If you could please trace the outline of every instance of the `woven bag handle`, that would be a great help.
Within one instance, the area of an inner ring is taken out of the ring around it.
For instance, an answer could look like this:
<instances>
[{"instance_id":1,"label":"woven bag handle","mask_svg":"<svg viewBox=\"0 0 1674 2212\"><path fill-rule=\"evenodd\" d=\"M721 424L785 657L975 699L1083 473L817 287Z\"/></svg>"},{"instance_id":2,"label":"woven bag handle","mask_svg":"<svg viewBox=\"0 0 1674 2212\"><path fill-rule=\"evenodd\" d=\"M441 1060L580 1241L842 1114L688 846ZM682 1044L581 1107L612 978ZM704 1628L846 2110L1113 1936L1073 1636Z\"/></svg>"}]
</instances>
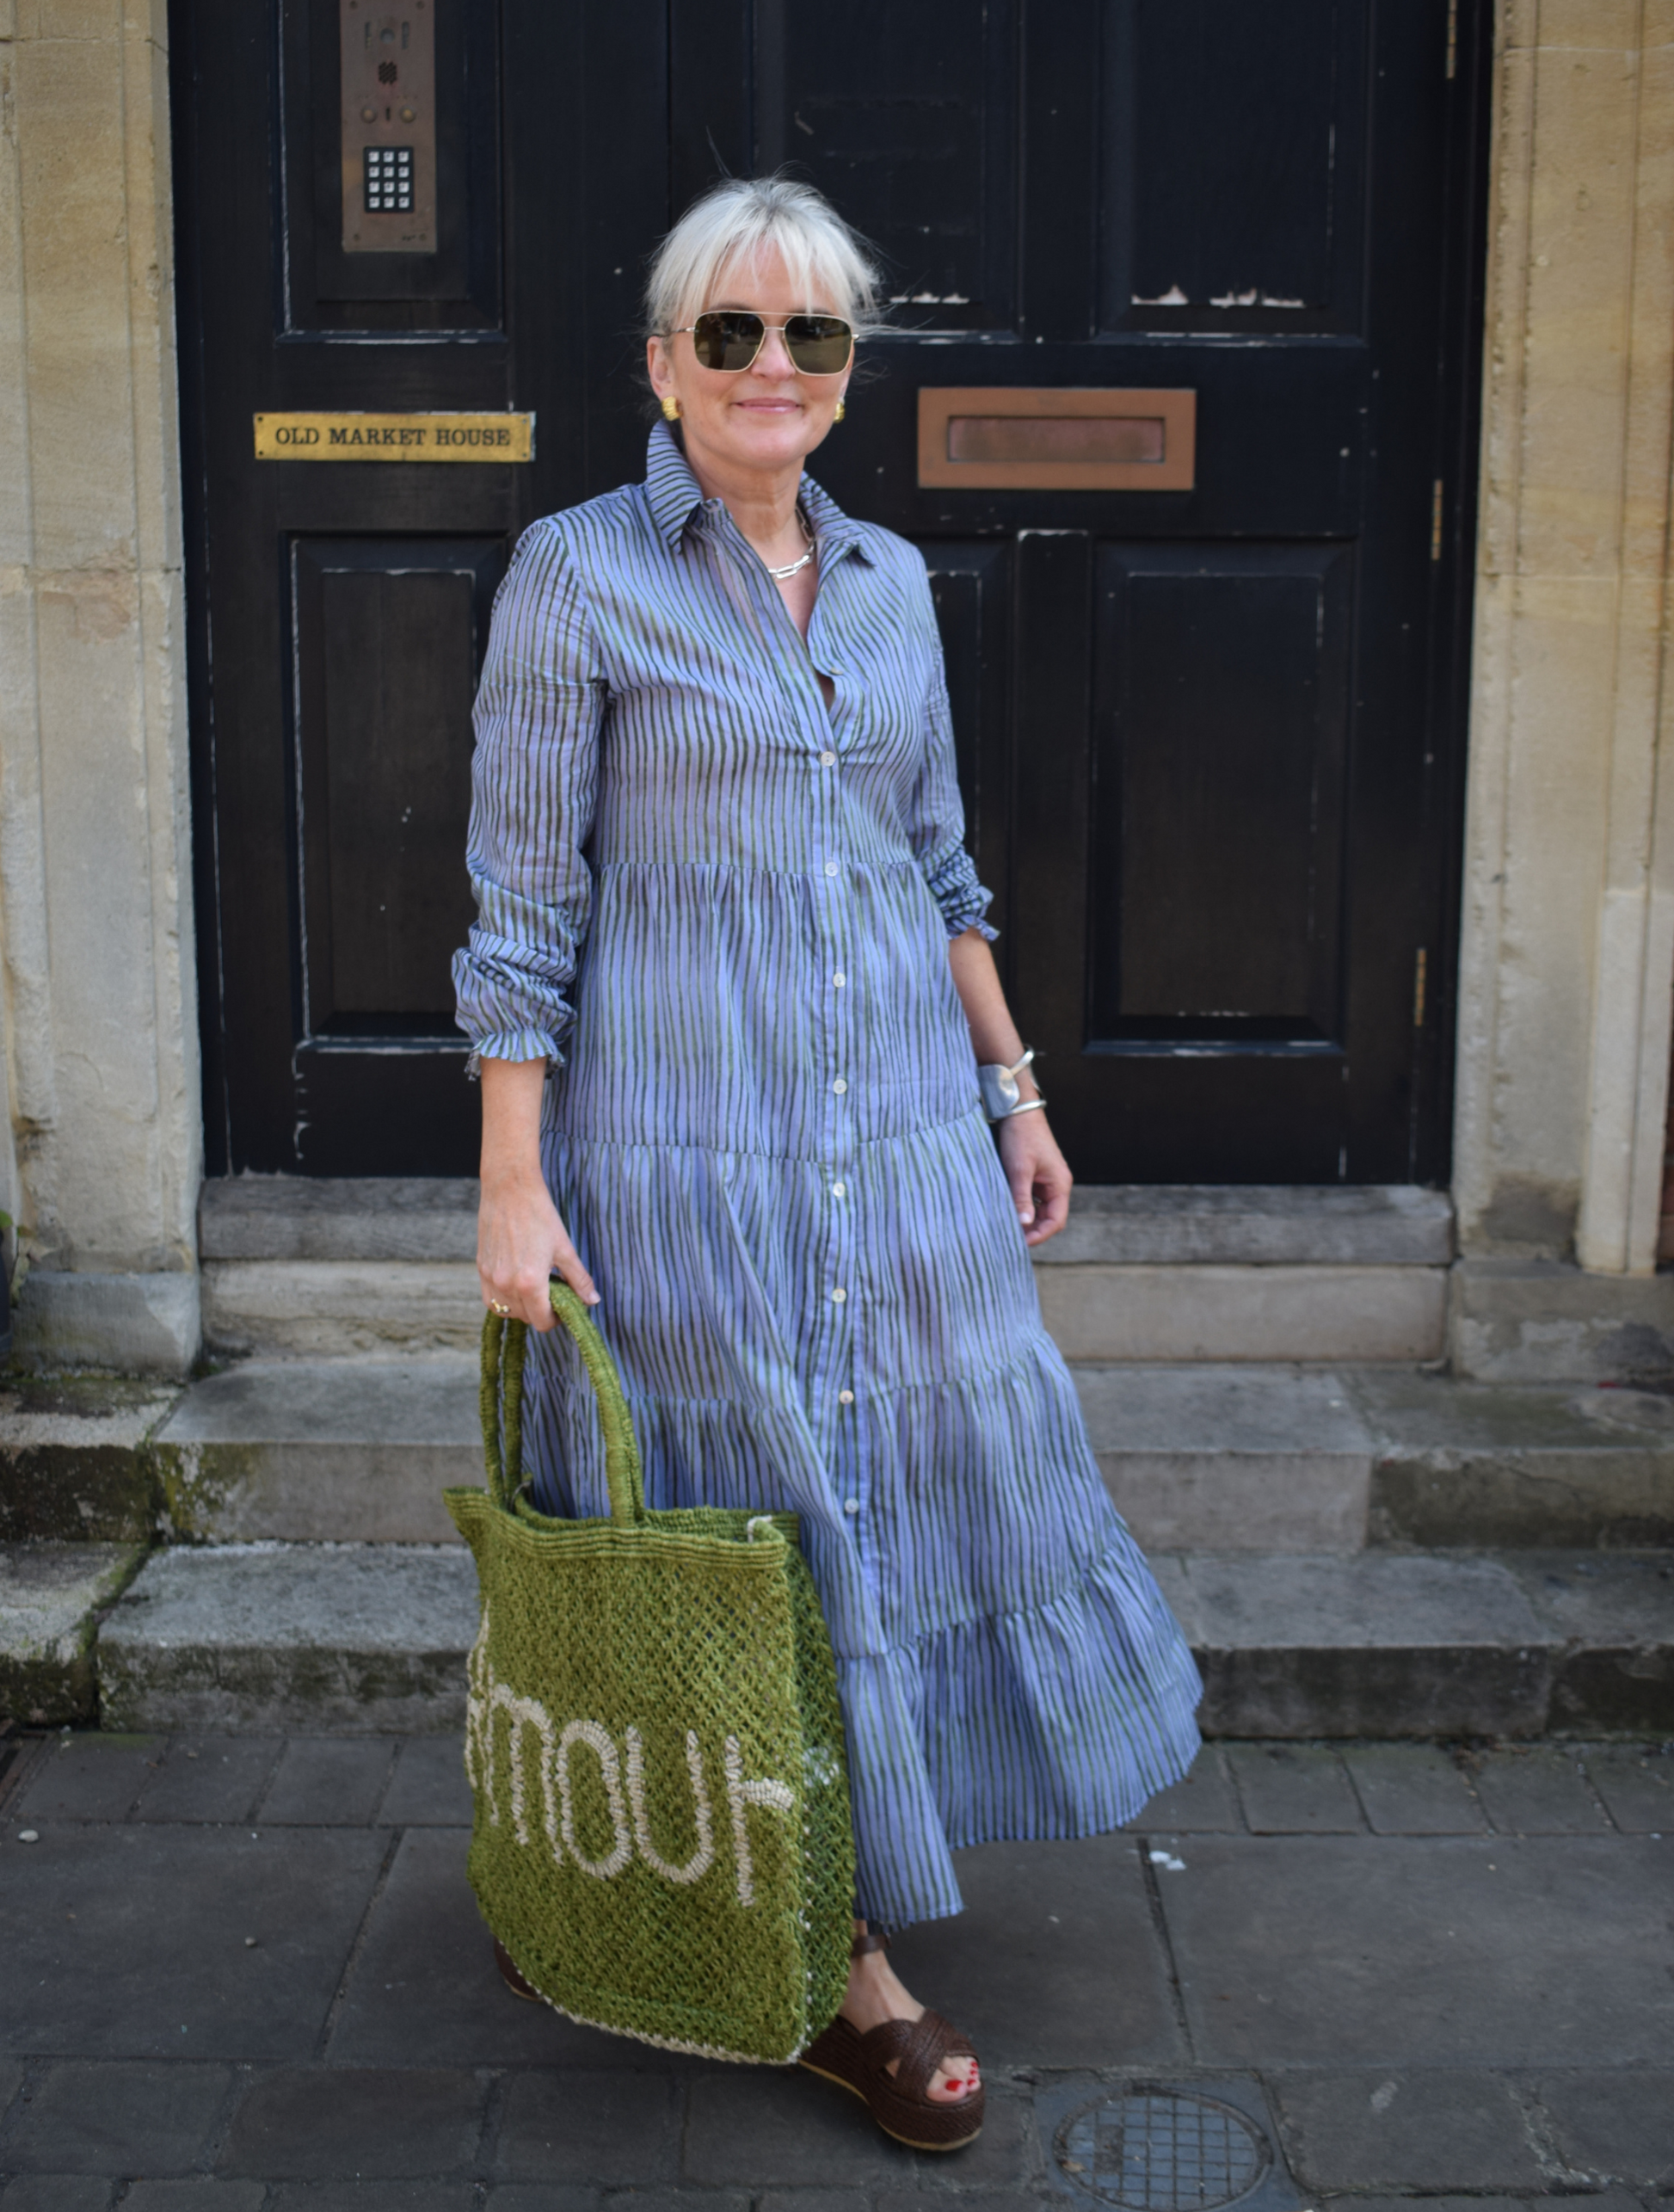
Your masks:
<instances>
[{"instance_id":1,"label":"woven bag handle","mask_svg":"<svg viewBox=\"0 0 1674 2212\"><path fill-rule=\"evenodd\" d=\"M549 1285L552 1310L575 1341L595 1395L604 1443L612 1519L619 1525L636 1525L643 1516L642 1463L618 1371L606 1346L576 1292L556 1279ZM490 1493L497 1505L509 1513L523 1480L521 1438L522 1381L526 1347L526 1324L490 1314L485 1316L482 1341L481 1419Z\"/></svg>"}]
</instances>

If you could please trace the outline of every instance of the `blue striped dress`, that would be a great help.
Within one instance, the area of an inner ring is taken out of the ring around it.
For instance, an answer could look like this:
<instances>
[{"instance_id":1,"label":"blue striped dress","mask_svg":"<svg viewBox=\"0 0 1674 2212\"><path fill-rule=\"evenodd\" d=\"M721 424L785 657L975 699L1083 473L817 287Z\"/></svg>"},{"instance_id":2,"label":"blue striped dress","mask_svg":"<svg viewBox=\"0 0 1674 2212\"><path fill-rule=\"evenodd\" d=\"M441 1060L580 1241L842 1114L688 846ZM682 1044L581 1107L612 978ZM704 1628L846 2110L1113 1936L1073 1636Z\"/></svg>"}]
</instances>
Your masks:
<instances>
[{"instance_id":1,"label":"blue striped dress","mask_svg":"<svg viewBox=\"0 0 1674 2212\"><path fill-rule=\"evenodd\" d=\"M523 537L498 597L479 697L469 859L480 915L454 965L459 1020L479 1057L549 1059L542 1161L557 1204L604 1298L599 1319L624 1374L654 1507L700 1502L795 1510L836 1648L851 1765L861 1913L895 1925L961 1909L951 1848L988 1839L1074 1837L1117 1827L1191 1761L1199 1683L1185 1640L1099 1480L1068 1371L1042 1325L1029 1258L978 1100L972 1049L946 950L988 904L965 850L941 652L922 557L895 534L852 520L803 478L821 581L806 650L775 586L719 501L707 501L662 425L651 433L647 479L536 523ZM575 1362L548 1339L530 1360L527 1427L543 1507L566 1515L608 1510L591 1396Z\"/></svg>"}]
</instances>

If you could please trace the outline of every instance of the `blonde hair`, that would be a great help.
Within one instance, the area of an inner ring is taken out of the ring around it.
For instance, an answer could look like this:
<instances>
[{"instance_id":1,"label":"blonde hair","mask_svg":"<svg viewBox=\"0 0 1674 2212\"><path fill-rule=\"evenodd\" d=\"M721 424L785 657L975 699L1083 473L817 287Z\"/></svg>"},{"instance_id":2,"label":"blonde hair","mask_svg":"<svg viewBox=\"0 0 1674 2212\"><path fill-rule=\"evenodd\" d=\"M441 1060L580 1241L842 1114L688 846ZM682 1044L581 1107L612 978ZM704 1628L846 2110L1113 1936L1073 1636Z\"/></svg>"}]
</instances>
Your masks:
<instances>
[{"instance_id":1,"label":"blonde hair","mask_svg":"<svg viewBox=\"0 0 1674 2212\"><path fill-rule=\"evenodd\" d=\"M754 262L775 250L810 310L821 293L853 324L858 337L876 325L879 273L865 243L815 187L779 174L759 179L723 179L690 206L662 240L650 262L645 296L646 336L665 337L692 322L709 304L722 277L735 266Z\"/></svg>"}]
</instances>

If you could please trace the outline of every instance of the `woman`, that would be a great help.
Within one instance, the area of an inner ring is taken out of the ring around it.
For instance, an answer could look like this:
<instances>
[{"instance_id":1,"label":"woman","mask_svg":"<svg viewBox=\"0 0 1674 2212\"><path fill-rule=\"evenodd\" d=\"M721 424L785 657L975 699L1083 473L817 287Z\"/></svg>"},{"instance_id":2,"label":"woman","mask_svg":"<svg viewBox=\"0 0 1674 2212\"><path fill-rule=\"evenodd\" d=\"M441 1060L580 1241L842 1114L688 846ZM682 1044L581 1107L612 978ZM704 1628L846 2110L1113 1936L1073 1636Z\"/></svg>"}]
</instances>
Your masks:
<instances>
[{"instance_id":1,"label":"woman","mask_svg":"<svg viewBox=\"0 0 1674 2212\"><path fill-rule=\"evenodd\" d=\"M648 373L664 417L651 431L646 479L534 525L501 588L479 699L470 863L481 913L455 976L483 1096L479 1270L485 1301L547 1332L552 1270L600 1309L644 1453L648 1502L794 1509L831 1627L844 1703L859 1863L855 1956L843 2012L804 2061L863 2095L892 2134L953 2148L981 2127L982 2086L970 2046L905 1991L872 1930L960 1910L950 1848L988 1839L1080 1836L1116 1828L1191 1763L1198 1681L1184 1640L1100 1484L1068 1372L1041 1324L1027 1250L1062 1228L1071 1184L998 981L963 826L939 643L922 558L902 539L843 514L802 469L843 413L857 329L873 314L874 276L852 233L808 186L729 180L690 209L655 256L649 287ZM531 1347L526 1421L544 1510L569 1516L607 1511L590 1391L545 1338ZM1000 1118L998 1157L983 1114L979 1063Z\"/></svg>"}]
</instances>

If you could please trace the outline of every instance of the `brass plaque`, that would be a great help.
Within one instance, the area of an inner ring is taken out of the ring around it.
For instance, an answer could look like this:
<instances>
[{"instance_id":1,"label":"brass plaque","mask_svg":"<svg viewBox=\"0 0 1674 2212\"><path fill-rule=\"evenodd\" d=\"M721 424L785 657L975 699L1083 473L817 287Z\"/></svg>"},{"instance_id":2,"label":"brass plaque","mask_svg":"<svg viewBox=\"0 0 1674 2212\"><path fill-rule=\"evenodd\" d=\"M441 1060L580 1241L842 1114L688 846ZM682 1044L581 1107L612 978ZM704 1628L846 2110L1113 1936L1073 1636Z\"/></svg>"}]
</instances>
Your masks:
<instances>
[{"instance_id":1,"label":"brass plaque","mask_svg":"<svg viewBox=\"0 0 1674 2212\"><path fill-rule=\"evenodd\" d=\"M434 0L410 0L395 9L370 0L340 0L341 53L342 247L344 253L433 253L437 250Z\"/></svg>"},{"instance_id":2,"label":"brass plaque","mask_svg":"<svg viewBox=\"0 0 1674 2212\"><path fill-rule=\"evenodd\" d=\"M257 412L254 416L255 459L267 460L307 461L526 463L534 459L534 413L463 413Z\"/></svg>"},{"instance_id":3,"label":"brass plaque","mask_svg":"<svg viewBox=\"0 0 1674 2212\"><path fill-rule=\"evenodd\" d=\"M1187 389L942 388L921 388L919 394L918 481L920 487L1077 490L1186 490L1194 487L1196 391Z\"/></svg>"}]
</instances>

